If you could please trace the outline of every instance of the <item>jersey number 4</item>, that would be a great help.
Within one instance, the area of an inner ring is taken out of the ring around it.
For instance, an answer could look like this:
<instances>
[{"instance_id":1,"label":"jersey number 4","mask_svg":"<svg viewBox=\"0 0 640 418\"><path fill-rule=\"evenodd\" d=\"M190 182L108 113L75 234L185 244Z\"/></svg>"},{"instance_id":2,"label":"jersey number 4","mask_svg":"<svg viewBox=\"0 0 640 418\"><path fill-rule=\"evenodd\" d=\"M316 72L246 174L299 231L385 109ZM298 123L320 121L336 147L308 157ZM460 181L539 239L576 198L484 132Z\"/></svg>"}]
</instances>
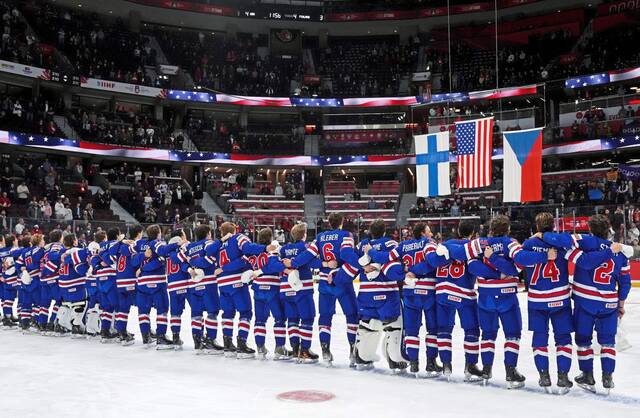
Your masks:
<instances>
[{"instance_id":1,"label":"jersey number 4","mask_svg":"<svg viewBox=\"0 0 640 418\"><path fill-rule=\"evenodd\" d=\"M223 266L229 263L230 262L226 249L224 249L220 251L219 256L219 262L220 266Z\"/></svg>"},{"instance_id":2,"label":"jersey number 4","mask_svg":"<svg viewBox=\"0 0 640 418\"><path fill-rule=\"evenodd\" d=\"M544 268L542 264L536 264L532 275L530 285L534 286L540 278L549 279L553 282L558 282L560 279L560 272L553 260L547 262L544 266Z\"/></svg>"}]
</instances>

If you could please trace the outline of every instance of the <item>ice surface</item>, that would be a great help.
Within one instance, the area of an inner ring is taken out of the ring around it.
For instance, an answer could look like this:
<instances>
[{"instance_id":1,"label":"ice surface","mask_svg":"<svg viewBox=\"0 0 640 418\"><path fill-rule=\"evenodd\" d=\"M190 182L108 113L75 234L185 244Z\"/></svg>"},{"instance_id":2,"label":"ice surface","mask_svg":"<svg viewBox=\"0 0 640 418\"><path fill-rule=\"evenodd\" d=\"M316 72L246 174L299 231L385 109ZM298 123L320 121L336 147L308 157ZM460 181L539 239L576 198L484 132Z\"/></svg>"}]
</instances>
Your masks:
<instances>
[{"instance_id":1,"label":"ice surface","mask_svg":"<svg viewBox=\"0 0 640 418\"><path fill-rule=\"evenodd\" d=\"M186 313L183 319L182 338L185 342L185 350L176 352L161 352L143 349L138 335L135 345L128 347L101 344L94 340L77 340L21 334L17 331L0 331L1 417L222 417L293 417L306 418L323 417L382 418L427 416L440 417L582 417L640 417L640 291L633 289L628 302L625 328L633 348L618 354L618 367L614 376L616 387L609 397L588 394L576 387L566 396L546 395L539 390L530 347L530 332L523 333L519 369L527 378L525 390L505 390L501 348L497 349L493 385L488 387L462 383L463 356L461 347L462 335L456 330L454 337L454 383L388 375L384 362L377 363L377 371L359 372L349 369L344 316L336 315L333 329L333 350L336 360L334 368L269 361L227 359L219 357L194 355ZM336 399L320 404L301 404L276 400L276 394L298 389L315 389L335 393ZM134 318L129 325L130 332L137 332L137 322ZM316 330L312 349L319 353ZM595 359L596 378L599 382L599 359ZM571 376L578 374L575 356ZM273 338L268 336L267 347L273 349ZM553 377L555 365L551 360ZM523 313L526 325L526 308Z\"/></svg>"}]
</instances>

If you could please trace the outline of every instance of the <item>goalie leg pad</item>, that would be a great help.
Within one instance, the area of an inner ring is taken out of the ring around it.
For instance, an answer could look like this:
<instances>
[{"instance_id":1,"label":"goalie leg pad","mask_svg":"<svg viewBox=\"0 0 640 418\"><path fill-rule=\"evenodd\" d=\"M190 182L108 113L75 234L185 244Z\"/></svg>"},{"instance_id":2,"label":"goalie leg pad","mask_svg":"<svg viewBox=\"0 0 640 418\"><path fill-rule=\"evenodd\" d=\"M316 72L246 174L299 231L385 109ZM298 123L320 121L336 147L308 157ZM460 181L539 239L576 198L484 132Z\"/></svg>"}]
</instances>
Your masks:
<instances>
[{"instance_id":1,"label":"goalie leg pad","mask_svg":"<svg viewBox=\"0 0 640 418\"><path fill-rule=\"evenodd\" d=\"M71 319L72 321L71 309L67 304L63 304L58 310L57 317L57 323L66 330L70 332L72 328Z\"/></svg>"},{"instance_id":2,"label":"goalie leg pad","mask_svg":"<svg viewBox=\"0 0 640 418\"><path fill-rule=\"evenodd\" d=\"M86 301L81 301L77 302L67 302L62 305L66 305L69 308L71 316L71 321L72 325L83 326L83 320L87 305Z\"/></svg>"},{"instance_id":3,"label":"goalie leg pad","mask_svg":"<svg viewBox=\"0 0 640 418\"><path fill-rule=\"evenodd\" d=\"M382 322L376 319L372 319L370 320L361 320L358 328L356 345L359 357L365 361L378 361L380 358L376 354L380 339L382 328Z\"/></svg>"},{"instance_id":4,"label":"goalie leg pad","mask_svg":"<svg viewBox=\"0 0 640 418\"><path fill-rule=\"evenodd\" d=\"M86 322L86 329L87 333L92 334L96 334L100 333L101 327L100 312L98 308L93 308L87 311Z\"/></svg>"},{"instance_id":5,"label":"goalie leg pad","mask_svg":"<svg viewBox=\"0 0 640 418\"><path fill-rule=\"evenodd\" d=\"M392 321L384 324L384 329L385 333L384 346L386 355L393 361L397 363L404 362L405 360L402 354L402 318L401 316Z\"/></svg>"}]
</instances>

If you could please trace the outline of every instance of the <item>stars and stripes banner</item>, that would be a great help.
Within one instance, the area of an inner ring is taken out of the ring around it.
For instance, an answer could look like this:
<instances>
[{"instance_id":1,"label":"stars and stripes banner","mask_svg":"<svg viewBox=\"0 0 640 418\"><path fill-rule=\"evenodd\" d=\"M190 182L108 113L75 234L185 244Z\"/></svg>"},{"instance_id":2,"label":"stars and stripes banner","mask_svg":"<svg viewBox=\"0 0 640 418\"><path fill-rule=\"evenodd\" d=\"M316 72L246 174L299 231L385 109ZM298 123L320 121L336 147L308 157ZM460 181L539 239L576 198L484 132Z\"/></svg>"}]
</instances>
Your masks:
<instances>
[{"instance_id":1,"label":"stars and stripes banner","mask_svg":"<svg viewBox=\"0 0 640 418\"><path fill-rule=\"evenodd\" d=\"M536 202L542 199L542 127L533 129L505 132L504 135L503 196L503 202Z\"/></svg>"},{"instance_id":2,"label":"stars and stripes banner","mask_svg":"<svg viewBox=\"0 0 640 418\"><path fill-rule=\"evenodd\" d=\"M445 196L451 194L450 183L450 159L449 142L450 140L448 131L433 134L421 135L414 136L416 157L416 165L417 197Z\"/></svg>"},{"instance_id":3,"label":"stars and stripes banner","mask_svg":"<svg viewBox=\"0 0 640 418\"><path fill-rule=\"evenodd\" d=\"M460 122L456 122L456 151L458 167L458 173L457 184L458 188L477 188L490 186L492 178L492 165L491 161L493 152L492 141L494 119L492 117L475 120Z\"/></svg>"},{"instance_id":4,"label":"stars and stripes banner","mask_svg":"<svg viewBox=\"0 0 640 418\"><path fill-rule=\"evenodd\" d=\"M579 76L565 80L565 87L574 89L577 88L605 84L634 79L640 77L640 67L630 69L618 70L596 74Z\"/></svg>"},{"instance_id":5,"label":"stars and stripes banner","mask_svg":"<svg viewBox=\"0 0 640 418\"><path fill-rule=\"evenodd\" d=\"M4 131L0 131L0 144L26 147L26 152L31 148L49 151L62 151L89 155L162 161L180 161L194 163L207 163L223 165L233 165L300 166L316 167L327 166L414 166L417 158L413 155L368 155L336 156L267 156L243 154L179 151L101 144L85 141ZM640 135L626 137L590 140L552 146L543 146L542 156L558 155L566 155L624 148L640 147ZM502 149L493 149L492 160L502 160ZM449 163L457 163L458 156L450 152Z\"/></svg>"}]
</instances>

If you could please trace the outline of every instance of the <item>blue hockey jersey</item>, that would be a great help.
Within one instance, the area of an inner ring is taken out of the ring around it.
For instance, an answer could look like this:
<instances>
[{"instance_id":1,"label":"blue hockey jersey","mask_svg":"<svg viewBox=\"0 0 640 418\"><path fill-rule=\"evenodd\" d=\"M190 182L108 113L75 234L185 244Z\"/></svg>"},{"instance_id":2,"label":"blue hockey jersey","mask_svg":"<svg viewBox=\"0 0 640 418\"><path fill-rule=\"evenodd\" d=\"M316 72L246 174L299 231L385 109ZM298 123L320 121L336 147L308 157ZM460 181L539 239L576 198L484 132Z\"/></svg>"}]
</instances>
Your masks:
<instances>
[{"instance_id":1,"label":"blue hockey jersey","mask_svg":"<svg viewBox=\"0 0 640 418\"><path fill-rule=\"evenodd\" d=\"M245 235L237 233L218 246L210 246L206 248L206 255L217 259L219 264L223 271L217 279L218 288L222 291L230 291L234 289L243 287L245 285L241 281L241 273L251 268L250 264L246 260L245 256L257 255L265 251L266 246L253 243ZM233 268L225 267L232 262Z\"/></svg>"},{"instance_id":2,"label":"blue hockey jersey","mask_svg":"<svg viewBox=\"0 0 640 418\"><path fill-rule=\"evenodd\" d=\"M607 259L598 266L588 265L582 260L576 256L573 289L573 298L576 305L594 314L618 309L618 300L626 300L631 287L630 268L627 258L621 252ZM572 235L564 233L545 233L543 237L544 241L558 247L569 248L576 247L583 252L604 251L610 248L612 242L590 235Z\"/></svg>"},{"instance_id":3,"label":"blue hockey jersey","mask_svg":"<svg viewBox=\"0 0 640 418\"><path fill-rule=\"evenodd\" d=\"M327 267L321 267L319 275L320 279L319 292L334 293L333 286L329 285L328 280L332 276L335 285L344 285L347 283L336 283L335 279L339 277L338 273L341 269L345 276L345 281L351 282L356 276L359 271L358 256L355 251L355 247L352 234L346 231L340 230L333 230L319 233L314 241L308 246L306 251L299 254L292 262L292 267L296 269L301 266L307 265L315 258L328 262L335 260L338 264L337 268L333 270Z\"/></svg>"},{"instance_id":4,"label":"blue hockey jersey","mask_svg":"<svg viewBox=\"0 0 640 418\"><path fill-rule=\"evenodd\" d=\"M280 292L285 294L286 297L291 297L301 294L313 292L313 275L312 270L322 268L322 261L318 258L313 258L306 264L297 266L297 268L302 285L302 289L297 292L292 289L288 282L288 276L285 272L281 276ZM297 256L306 251L308 247L303 240L300 241L283 245L280 249L280 255L281 259L287 259L294 260Z\"/></svg>"}]
</instances>

